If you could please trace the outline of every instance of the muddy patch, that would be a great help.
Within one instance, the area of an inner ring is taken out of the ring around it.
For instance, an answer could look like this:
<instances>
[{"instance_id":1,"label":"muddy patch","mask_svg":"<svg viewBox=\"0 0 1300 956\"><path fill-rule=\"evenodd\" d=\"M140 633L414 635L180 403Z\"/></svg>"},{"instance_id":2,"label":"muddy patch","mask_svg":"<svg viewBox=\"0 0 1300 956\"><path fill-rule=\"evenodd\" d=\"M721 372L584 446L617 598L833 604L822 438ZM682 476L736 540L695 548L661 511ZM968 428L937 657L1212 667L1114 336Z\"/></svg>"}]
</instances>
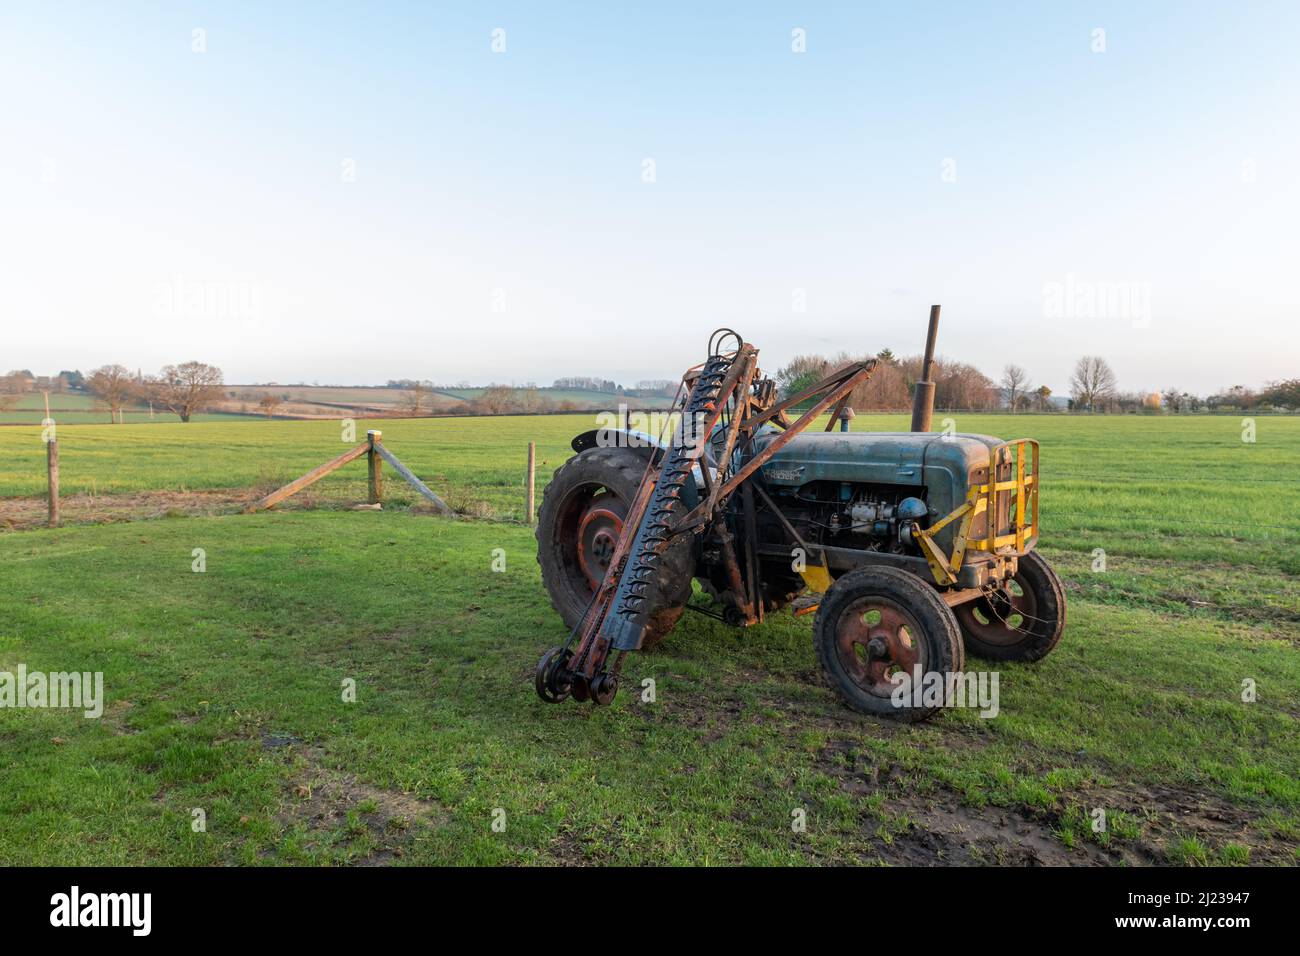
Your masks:
<instances>
[{"instance_id":1,"label":"muddy patch","mask_svg":"<svg viewBox=\"0 0 1300 956\"><path fill-rule=\"evenodd\" d=\"M995 807L972 807L959 803L956 794L945 792L931 798L903 795L887 796L882 807L899 829L881 848L882 859L896 865L924 866L942 865L1071 866L1144 862L1136 855L1117 847L1109 852L1094 844L1084 842L1073 848L1066 845L1049 821L1034 817L1017 808Z\"/></svg>"},{"instance_id":2,"label":"muddy patch","mask_svg":"<svg viewBox=\"0 0 1300 956\"><path fill-rule=\"evenodd\" d=\"M120 736L129 736L139 733L138 729L130 726L129 721L130 715L134 705L132 701L120 699L105 707L102 716L102 723L111 729L114 734Z\"/></svg>"},{"instance_id":3,"label":"muddy patch","mask_svg":"<svg viewBox=\"0 0 1300 956\"><path fill-rule=\"evenodd\" d=\"M60 500L60 524L99 524L187 516L211 516L236 512L259 496L253 488L204 491L157 491L107 495L77 494L63 496ZM45 497L0 498L0 530L27 530L45 526L47 522L47 503Z\"/></svg>"},{"instance_id":4,"label":"muddy patch","mask_svg":"<svg viewBox=\"0 0 1300 956\"><path fill-rule=\"evenodd\" d=\"M1225 862L1223 856L1226 847L1242 848L1249 854L1236 862L1285 865L1296 863L1300 840L1280 838L1261 823L1269 809L1230 804L1216 794L1165 785L1134 786L1091 791L1076 797L1081 803L1127 814L1140 829L1141 835L1135 843L1156 862L1169 864ZM1189 858L1179 844L1190 838L1205 850L1204 859Z\"/></svg>"},{"instance_id":5,"label":"muddy patch","mask_svg":"<svg viewBox=\"0 0 1300 956\"><path fill-rule=\"evenodd\" d=\"M438 826L446 816L443 806L407 793L379 788L360 780L353 774L332 766L323 748L276 740L272 748L291 753L297 771L289 780L277 819L286 829L305 831L304 848L310 851L330 849L341 854L352 865L381 865L404 857L420 827Z\"/></svg>"}]
</instances>

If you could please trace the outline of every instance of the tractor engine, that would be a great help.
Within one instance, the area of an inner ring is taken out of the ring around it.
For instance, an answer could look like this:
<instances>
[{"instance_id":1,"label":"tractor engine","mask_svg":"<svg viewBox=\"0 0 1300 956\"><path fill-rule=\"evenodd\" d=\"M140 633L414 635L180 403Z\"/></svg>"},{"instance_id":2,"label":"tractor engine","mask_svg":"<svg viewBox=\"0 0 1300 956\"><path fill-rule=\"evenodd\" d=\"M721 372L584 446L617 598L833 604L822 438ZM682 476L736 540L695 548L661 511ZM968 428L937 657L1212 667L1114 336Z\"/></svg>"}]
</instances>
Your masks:
<instances>
[{"instance_id":1,"label":"tractor engine","mask_svg":"<svg viewBox=\"0 0 1300 956\"><path fill-rule=\"evenodd\" d=\"M773 499L805 540L814 544L904 554L920 554L910 535L914 523L927 521L929 508L915 489L831 481L815 481L796 489L780 489ZM785 539L775 517L765 512L760 533L763 540L778 542Z\"/></svg>"}]
</instances>

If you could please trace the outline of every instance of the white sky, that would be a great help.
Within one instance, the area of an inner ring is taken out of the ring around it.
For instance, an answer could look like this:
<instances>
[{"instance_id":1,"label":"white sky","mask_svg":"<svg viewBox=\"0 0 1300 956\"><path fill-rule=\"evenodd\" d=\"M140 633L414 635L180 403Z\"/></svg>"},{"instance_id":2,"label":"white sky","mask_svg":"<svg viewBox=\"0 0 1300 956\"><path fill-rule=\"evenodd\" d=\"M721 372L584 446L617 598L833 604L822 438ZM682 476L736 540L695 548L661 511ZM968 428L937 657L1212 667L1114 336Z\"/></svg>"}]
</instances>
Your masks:
<instances>
[{"instance_id":1,"label":"white sky","mask_svg":"<svg viewBox=\"0 0 1300 956\"><path fill-rule=\"evenodd\" d=\"M1011 360L1060 393L1079 354L1107 356L1126 390L1178 386L1200 392L1300 375L1296 225L1300 218L1300 104L1296 6L1100 5L1041 10L952 6L823 9L815 15L760 5L704 14L693 6L608 10L512 6L433 12L421 6L136 4L107 7L6 4L0 14L0 285L0 370L27 367L39 374L116 362L146 370L193 358L221 365L228 380L378 384L390 378L548 383L558 375L669 379L699 360L711 329L729 324L761 347L769 372L799 351L919 352L929 303L944 303L939 351L996 375ZM791 52L791 28L806 28L807 53ZM491 52L491 30L506 28L507 52ZM1098 26L1106 28L1106 52L1091 51ZM193 52L193 29L203 28L207 52ZM1088 295L1110 293L1111 308L1088 304ZM654 159L655 182L643 181L644 159Z\"/></svg>"}]
</instances>

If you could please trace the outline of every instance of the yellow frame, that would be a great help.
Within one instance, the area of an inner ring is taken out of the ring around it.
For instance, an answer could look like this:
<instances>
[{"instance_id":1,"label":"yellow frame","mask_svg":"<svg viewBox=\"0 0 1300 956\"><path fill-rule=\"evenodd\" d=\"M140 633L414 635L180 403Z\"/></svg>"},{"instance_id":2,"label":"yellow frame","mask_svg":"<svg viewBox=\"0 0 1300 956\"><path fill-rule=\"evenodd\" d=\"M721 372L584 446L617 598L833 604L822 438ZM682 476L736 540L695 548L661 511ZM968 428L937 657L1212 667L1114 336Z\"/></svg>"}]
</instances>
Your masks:
<instances>
[{"instance_id":1,"label":"yellow frame","mask_svg":"<svg viewBox=\"0 0 1300 956\"><path fill-rule=\"evenodd\" d=\"M970 488L966 501L948 515L926 529L919 529L913 533L925 556L937 583L944 586L955 584L967 550L984 551L1001 555L1021 555L1035 546L1039 531L1038 477L1039 473L1039 445L1036 440L1024 438L1006 441L991 448L988 470L989 482ZM1000 495L1013 491L1016 497L1016 517L1012 533L997 535L996 518ZM950 558L935 542L933 536L957 519L961 519ZM983 538L971 539L969 533L973 519L985 510L994 518L988 522L988 532ZM1003 481L997 481L998 466L1010 457L1014 448L1015 478ZM1026 446L1030 446L1031 474L1026 474ZM1033 515L1029 523L1025 522L1026 513Z\"/></svg>"}]
</instances>

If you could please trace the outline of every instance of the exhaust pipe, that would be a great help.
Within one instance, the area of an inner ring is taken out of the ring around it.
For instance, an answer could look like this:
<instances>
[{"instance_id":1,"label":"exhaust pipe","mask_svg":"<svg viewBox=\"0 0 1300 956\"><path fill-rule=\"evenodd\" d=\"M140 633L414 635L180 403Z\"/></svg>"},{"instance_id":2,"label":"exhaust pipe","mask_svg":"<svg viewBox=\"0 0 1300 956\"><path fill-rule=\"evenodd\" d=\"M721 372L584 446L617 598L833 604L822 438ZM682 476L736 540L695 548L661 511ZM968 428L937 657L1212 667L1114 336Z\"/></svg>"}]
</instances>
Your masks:
<instances>
[{"instance_id":1,"label":"exhaust pipe","mask_svg":"<svg viewBox=\"0 0 1300 956\"><path fill-rule=\"evenodd\" d=\"M941 305L932 305L930 313L928 331L921 376L915 387L911 426L911 432L930 432L935 394L935 386L931 379L931 372L937 336L937 329Z\"/></svg>"}]
</instances>

